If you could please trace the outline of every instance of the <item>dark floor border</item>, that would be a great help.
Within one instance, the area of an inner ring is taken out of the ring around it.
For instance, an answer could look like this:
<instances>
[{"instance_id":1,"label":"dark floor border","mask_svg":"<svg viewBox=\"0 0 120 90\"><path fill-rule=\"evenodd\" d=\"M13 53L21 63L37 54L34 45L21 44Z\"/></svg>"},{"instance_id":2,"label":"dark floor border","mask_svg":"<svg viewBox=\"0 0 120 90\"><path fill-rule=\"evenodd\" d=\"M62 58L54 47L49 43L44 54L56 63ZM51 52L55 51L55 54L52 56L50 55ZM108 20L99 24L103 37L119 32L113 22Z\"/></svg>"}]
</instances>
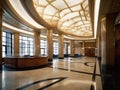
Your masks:
<instances>
[{"instance_id":1,"label":"dark floor border","mask_svg":"<svg viewBox=\"0 0 120 90\"><path fill-rule=\"evenodd\" d=\"M82 71L70 70L72 72L81 73L91 75L95 74L93 73L85 72ZM58 69L68 71L68 69L60 68L56 68ZM101 76L100 74L96 74L94 75L102 77ZM50 66L49 66L49 68L54 68Z\"/></svg>"},{"instance_id":2,"label":"dark floor border","mask_svg":"<svg viewBox=\"0 0 120 90\"><path fill-rule=\"evenodd\" d=\"M93 65L89 65L89 63L94 63L92 62L85 62L84 65L90 67L95 67Z\"/></svg>"},{"instance_id":3,"label":"dark floor border","mask_svg":"<svg viewBox=\"0 0 120 90\"><path fill-rule=\"evenodd\" d=\"M96 59L95 57L95 62L93 74L92 79L93 82L95 82L96 76ZM95 90L95 88L93 84L91 84L90 90Z\"/></svg>"},{"instance_id":4,"label":"dark floor border","mask_svg":"<svg viewBox=\"0 0 120 90\"><path fill-rule=\"evenodd\" d=\"M33 85L38 84L38 83L45 82L45 81L50 81L50 80L57 80L57 81L53 82L36 90L43 90L43 89L47 88L61 81L63 81L64 79L67 79L67 77L56 77L56 78L48 78L48 79L43 79L43 80L36 81L20 87L14 90L22 90L29 87ZM58 80L57 80L58 79Z\"/></svg>"}]
</instances>

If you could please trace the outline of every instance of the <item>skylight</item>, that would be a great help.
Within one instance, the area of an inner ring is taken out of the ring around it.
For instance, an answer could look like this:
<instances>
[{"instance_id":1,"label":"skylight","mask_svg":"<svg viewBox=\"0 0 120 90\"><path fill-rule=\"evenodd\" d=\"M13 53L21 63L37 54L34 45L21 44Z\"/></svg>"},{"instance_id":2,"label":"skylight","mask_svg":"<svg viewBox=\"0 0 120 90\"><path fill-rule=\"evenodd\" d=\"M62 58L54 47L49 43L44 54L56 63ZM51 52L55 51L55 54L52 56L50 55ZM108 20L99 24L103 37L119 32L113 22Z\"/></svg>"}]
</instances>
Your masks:
<instances>
[{"instance_id":1,"label":"skylight","mask_svg":"<svg viewBox=\"0 0 120 90\"><path fill-rule=\"evenodd\" d=\"M59 30L66 33L76 36L84 37L93 36L94 33L93 33L90 15L89 9L89 5L88 0L33 0L33 3L36 10L39 15L47 22L52 26L56 25L55 27L59 28L57 29ZM86 34L86 30L88 31ZM44 1L45 3L42 2Z\"/></svg>"}]
</instances>

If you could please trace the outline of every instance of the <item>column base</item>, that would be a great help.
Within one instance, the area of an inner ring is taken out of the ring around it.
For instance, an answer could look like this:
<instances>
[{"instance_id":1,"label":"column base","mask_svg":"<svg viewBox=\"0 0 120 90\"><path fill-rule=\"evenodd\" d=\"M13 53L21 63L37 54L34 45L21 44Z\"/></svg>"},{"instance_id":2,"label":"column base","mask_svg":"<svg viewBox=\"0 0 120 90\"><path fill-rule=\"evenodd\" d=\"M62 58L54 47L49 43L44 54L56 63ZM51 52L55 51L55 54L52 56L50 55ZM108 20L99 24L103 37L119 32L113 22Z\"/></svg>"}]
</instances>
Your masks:
<instances>
[{"instance_id":1,"label":"column base","mask_svg":"<svg viewBox=\"0 0 120 90\"><path fill-rule=\"evenodd\" d=\"M100 56L96 56L98 59L99 60L101 61L101 57Z\"/></svg>"},{"instance_id":2,"label":"column base","mask_svg":"<svg viewBox=\"0 0 120 90\"><path fill-rule=\"evenodd\" d=\"M73 57L75 56L71 56L69 57Z\"/></svg>"},{"instance_id":3,"label":"column base","mask_svg":"<svg viewBox=\"0 0 120 90\"><path fill-rule=\"evenodd\" d=\"M2 65L0 65L0 74L2 70Z\"/></svg>"},{"instance_id":4,"label":"column base","mask_svg":"<svg viewBox=\"0 0 120 90\"><path fill-rule=\"evenodd\" d=\"M59 57L59 59L64 59L64 57Z\"/></svg>"},{"instance_id":5,"label":"column base","mask_svg":"<svg viewBox=\"0 0 120 90\"><path fill-rule=\"evenodd\" d=\"M53 61L53 59L48 59L48 61Z\"/></svg>"}]
</instances>

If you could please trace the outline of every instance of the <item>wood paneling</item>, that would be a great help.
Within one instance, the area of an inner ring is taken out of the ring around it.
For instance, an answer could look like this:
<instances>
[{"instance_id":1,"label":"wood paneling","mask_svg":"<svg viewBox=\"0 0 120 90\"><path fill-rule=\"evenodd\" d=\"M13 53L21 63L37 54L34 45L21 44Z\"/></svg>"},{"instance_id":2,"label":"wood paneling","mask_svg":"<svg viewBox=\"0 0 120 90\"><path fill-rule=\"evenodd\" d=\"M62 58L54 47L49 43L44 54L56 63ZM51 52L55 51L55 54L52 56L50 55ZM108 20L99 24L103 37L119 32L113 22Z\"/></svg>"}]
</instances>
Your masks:
<instances>
[{"instance_id":1,"label":"wood paneling","mask_svg":"<svg viewBox=\"0 0 120 90\"><path fill-rule=\"evenodd\" d=\"M96 42L85 42L85 46L84 50L85 52L85 56L92 57L96 56L95 55Z\"/></svg>"},{"instance_id":2,"label":"wood paneling","mask_svg":"<svg viewBox=\"0 0 120 90\"><path fill-rule=\"evenodd\" d=\"M120 57L120 25L116 25L115 28L115 57L116 59Z\"/></svg>"},{"instance_id":3,"label":"wood paneling","mask_svg":"<svg viewBox=\"0 0 120 90\"><path fill-rule=\"evenodd\" d=\"M5 66L15 68L23 68L36 67L43 65L49 64L48 63L48 57L5 57L7 58L3 58L5 65Z\"/></svg>"},{"instance_id":4,"label":"wood paneling","mask_svg":"<svg viewBox=\"0 0 120 90\"><path fill-rule=\"evenodd\" d=\"M95 48L85 48L85 56L91 57L95 57Z\"/></svg>"},{"instance_id":5,"label":"wood paneling","mask_svg":"<svg viewBox=\"0 0 120 90\"><path fill-rule=\"evenodd\" d=\"M96 47L96 42L85 42L84 48L85 47Z\"/></svg>"}]
</instances>

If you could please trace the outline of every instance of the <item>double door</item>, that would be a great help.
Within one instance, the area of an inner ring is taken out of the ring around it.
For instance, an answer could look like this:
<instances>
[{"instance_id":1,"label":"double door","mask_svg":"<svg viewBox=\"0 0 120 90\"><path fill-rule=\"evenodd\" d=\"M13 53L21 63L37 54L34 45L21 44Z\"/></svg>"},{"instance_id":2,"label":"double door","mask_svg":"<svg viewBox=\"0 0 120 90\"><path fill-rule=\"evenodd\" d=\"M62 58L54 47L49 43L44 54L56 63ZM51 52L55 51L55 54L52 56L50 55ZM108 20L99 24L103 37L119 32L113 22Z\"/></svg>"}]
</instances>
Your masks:
<instances>
[{"instance_id":1,"label":"double door","mask_svg":"<svg viewBox=\"0 0 120 90\"><path fill-rule=\"evenodd\" d=\"M91 57L95 57L95 48L85 48L85 56Z\"/></svg>"}]
</instances>

